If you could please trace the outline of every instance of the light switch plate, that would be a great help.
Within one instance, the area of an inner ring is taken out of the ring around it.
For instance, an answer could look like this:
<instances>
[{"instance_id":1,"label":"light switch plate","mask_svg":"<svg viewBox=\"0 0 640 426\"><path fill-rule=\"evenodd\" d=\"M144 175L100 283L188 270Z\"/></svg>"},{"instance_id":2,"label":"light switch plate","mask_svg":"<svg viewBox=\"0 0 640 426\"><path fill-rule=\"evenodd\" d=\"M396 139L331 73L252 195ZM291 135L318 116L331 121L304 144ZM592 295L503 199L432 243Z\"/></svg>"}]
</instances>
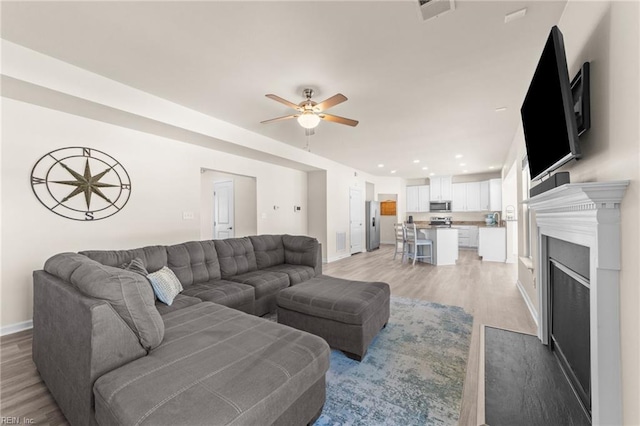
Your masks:
<instances>
[{"instance_id":1,"label":"light switch plate","mask_svg":"<svg viewBox=\"0 0 640 426\"><path fill-rule=\"evenodd\" d=\"M194 212L190 211L183 211L182 218L183 216L183 220L193 220L194 218Z\"/></svg>"}]
</instances>

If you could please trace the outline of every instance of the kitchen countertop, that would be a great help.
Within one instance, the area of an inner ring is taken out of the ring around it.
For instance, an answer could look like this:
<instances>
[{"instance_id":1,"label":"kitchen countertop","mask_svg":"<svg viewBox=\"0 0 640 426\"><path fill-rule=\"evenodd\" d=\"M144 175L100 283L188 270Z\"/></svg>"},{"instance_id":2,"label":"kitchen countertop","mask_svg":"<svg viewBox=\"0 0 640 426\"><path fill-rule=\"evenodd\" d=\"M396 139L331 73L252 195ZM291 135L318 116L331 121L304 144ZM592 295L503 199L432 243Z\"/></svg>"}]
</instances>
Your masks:
<instances>
[{"instance_id":1,"label":"kitchen countertop","mask_svg":"<svg viewBox=\"0 0 640 426\"><path fill-rule=\"evenodd\" d=\"M453 221L451 227L462 226L475 226L485 228L501 228L505 227L503 220L501 225L488 225L483 221ZM449 229L441 226L432 226L429 221L413 221L417 226L423 229Z\"/></svg>"},{"instance_id":2,"label":"kitchen countertop","mask_svg":"<svg viewBox=\"0 0 640 426\"><path fill-rule=\"evenodd\" d=\"M487 225L486 222L482 221L453 221L451 226L476 226L484 228L485 227L492 228L496 228L505 227L504 220L503 222L502 220L500 225Z\"/></svg>"}]
</instances>

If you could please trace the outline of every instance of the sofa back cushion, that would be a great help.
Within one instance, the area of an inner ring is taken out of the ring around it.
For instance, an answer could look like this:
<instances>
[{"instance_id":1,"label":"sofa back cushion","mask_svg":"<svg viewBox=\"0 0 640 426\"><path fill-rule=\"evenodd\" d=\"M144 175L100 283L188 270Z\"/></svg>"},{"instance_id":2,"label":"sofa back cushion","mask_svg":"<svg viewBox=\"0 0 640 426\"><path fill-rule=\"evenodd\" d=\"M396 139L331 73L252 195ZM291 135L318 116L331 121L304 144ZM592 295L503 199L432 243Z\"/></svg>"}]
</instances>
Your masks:
<instances>
[{"instance_id":1,"label":"sofa back cushion","mask_svg":"<svg viewBox=\"0 0 640 426\"><path fill-rule=\"evenodd\" d=\"M250 240L246 237L242 238L236 238L221 240L214 240L215 246L218 256L222 278L228 278L237 275L257 270L257 266L255 254Z\"/></svg>"},{"instance_id":2,"label":"sofa back cushion","mask_svg":"<svg viewBox=\"0 0 640 426\"><path fill-rule=\"evenodd\" d=\"M104 265L116 267L120 267L124 264L130 262L135 258L141 258L145 267L149 273L155 272L167 265L167 252L165 246L149 246L146 247L128 250L96 250L84 251L78 252L81 254Z\"/></svg>"},{"instance_id":3,"label":"sofa back cushion","mask_svg":"<svg viewBox=\"0 0 640 426\"><path fill-rule=\"evenodd\" d=\"M214 242L212 241L193 241L167 247L167 260L168 266L176 275L184 287L186 287L196 284L222 278L221 277L220 265Z\"/></svg>"},{"instance_id":4,"label":"sofa back cushion","mask_svg":"<svg viewBox=\"0 0 640 426\"><path fill-rule=\"evenodd\" d=\"M283 235L282 239L283 241L285 257L285 262L288 264L309 266L315 268L317 263L318 255L318 251L320 247L319 242L315 238L304 236Z\"/></svg>"},{"instance_id":5,"label":"sofa back cushion","mask_svg":"<svg viewBox=\"0 0 640 426\"><path fill-rule=\"evenodd\" d=\"M146 278L139 274L99 263L83 255L72 253L62 253L54 256L45 263L44 270L49 273L71 283L79 291L87 296L107 301L136 335L144 349L150 350L158 346L164 337L164 324L155 304L154 294L150 284Z\"/></svg>"},{"instance_id":6,"label":"sofa back cushion","mask_svg":"<svg viewBox=\"0 0 640 426\"><path fill-rule=\"evenodd\" d=\"M282 240L282 235L262 235L258 236L250 236L249 238L253 246L255 254L257 266L258 269L262 269L286 263L285 262L285 255L284 246Z\"/></svg>"}]
</instances>

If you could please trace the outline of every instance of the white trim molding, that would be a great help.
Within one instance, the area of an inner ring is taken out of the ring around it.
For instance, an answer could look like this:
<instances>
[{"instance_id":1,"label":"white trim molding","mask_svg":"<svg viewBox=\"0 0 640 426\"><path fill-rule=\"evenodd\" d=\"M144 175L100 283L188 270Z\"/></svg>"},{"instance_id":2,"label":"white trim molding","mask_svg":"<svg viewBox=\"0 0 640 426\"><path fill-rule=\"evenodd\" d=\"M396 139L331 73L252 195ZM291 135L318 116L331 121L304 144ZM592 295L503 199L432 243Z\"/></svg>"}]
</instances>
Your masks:
<instances>
[{"instance_id":1,"label":"white trim molding","mask_svg":"<svg viewBox=\"0 0 640 426\"><path fill-rule=\"evenodd\" d=\"M619 281L621 244L620 239L620 204L630 181L617 181L566 184L523 201L536 213L538 248L536 271L538 285L539 311L538 336L545 345L549 342L548 324L549 320L548 303L548 269L547 236L588 247L590 256L590 333L592 425L622 424L622 406Z\"/></svg>"},{"instance_id":2,"label":"white trim molding","mask_svg":"<svg viewBox=\"0 0 640 426\"><path fill-rule=\"evenodd\" d=\"M12 334L33 328L33 320L29 320L22 322L8 325L0 328L0 336L4 336L7 335Z\"/></svg>"},{"instance_id":3,"label":"white trim molding","mask_svg":"<svg viewBox=\"0 0 640 426\"><path fill-rule=\"evenodd\" d=\"M523 286L520 280L517 280L516 284L527 307L531 315L533 320L539 329L538 313L533 304L529 296Z\"/></svg>"}]
</instances>

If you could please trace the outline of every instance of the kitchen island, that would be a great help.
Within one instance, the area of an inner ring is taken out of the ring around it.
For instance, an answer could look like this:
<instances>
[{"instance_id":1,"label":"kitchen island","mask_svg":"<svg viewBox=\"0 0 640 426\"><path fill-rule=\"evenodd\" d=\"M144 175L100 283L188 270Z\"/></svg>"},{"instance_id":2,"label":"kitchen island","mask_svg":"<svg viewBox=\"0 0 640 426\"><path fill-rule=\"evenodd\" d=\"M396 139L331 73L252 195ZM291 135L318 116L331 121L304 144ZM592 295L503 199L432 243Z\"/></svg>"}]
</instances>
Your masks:
<instances>
[{"instance_id":1,"label":"kitchen island","mask_svg":"<svg viewBox=\"0 0 640 426\"><path fill-rule=\"evenodd\" d=\"M447 265L455 265L458 258L458 229L447 227L432 226L427 223L416 222L416 227L419 233L421 233L423 238L429 239L433 241L433 264L438 266ZM419 255L423 255L424 251L430 249L423 247L419 247ZM418 259L421 261L427 261L424 259Z\"/></svg>"}]
</instances>

